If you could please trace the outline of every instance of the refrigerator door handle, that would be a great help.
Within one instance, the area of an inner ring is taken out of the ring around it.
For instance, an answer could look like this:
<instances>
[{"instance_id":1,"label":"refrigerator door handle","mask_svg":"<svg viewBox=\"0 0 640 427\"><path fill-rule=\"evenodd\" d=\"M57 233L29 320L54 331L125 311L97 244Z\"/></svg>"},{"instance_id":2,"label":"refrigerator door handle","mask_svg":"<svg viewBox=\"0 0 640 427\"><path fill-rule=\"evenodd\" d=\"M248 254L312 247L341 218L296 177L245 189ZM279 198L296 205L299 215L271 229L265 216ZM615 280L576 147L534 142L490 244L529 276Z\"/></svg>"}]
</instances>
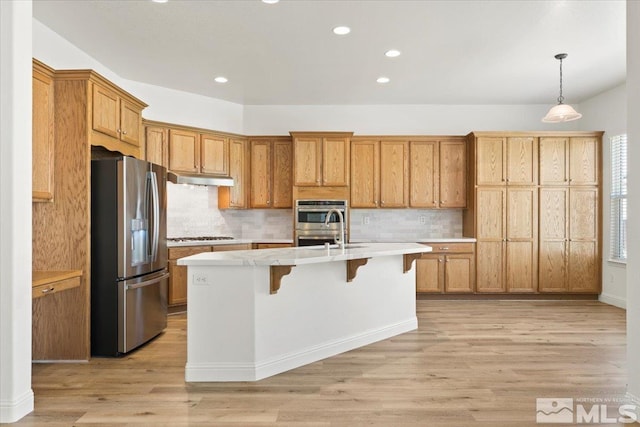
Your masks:
<instances>
[{"instance_id":1,"label":"refrigerator door handle","mask_svg":"<svg viewBox=\"0 0 640 427\"><path fill-rule=\"evenodd\" d=\"M164 279L169 277L169 273L168 272L158 276L156 276L151 279L138 283L125 285L125 290L131 290L140 288L155 284Z\"/></svg>"},{"instance_id":2,"label":"refrigerator door handle","mask_svg":"<svg viewBox=\"0 0 640 427\"><path fill-rule=\"evenodd\" d=\"M151 179L152 187L152 198L153 220L153 238L151 248L151 260L156 262L158 253L160 226L159 222L160 218L159 193L157 175L155 172L148 172Z\"/></svg>"}]
</instances>

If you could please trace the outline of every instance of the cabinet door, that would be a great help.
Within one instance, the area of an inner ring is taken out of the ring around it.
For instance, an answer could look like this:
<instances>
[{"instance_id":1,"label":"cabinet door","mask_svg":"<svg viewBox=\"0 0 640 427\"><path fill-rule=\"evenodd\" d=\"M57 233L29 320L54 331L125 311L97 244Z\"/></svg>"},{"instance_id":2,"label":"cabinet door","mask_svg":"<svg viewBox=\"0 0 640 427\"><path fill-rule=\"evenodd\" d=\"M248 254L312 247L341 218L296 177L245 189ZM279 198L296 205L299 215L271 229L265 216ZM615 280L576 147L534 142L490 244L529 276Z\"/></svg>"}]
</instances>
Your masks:
<instances>
[{"instance_id":1,"label":"cabinet door","mask_svg":"<svg viewBox=\"0 0 640 427\"><path fill-rule=\"evenodd\" d=\"M227 138L221 136L209 134L202 134L200 137L200 172L207 174L212 174L224 176L229 176L229 142Z\"/></svg>"},{"instance_id":2,"label":"cabinet door","mask_svg":"<svg viewBox=\"0 0 640 427\"><path fill-rule=\"evenodd\" d=\"M537 139L532 137L511 137L506 139L506 151L507 155L506 172L506 180L509 185L537 185L537 168L538 164L537 155Z\"/></svg>"},{"instance_id":3,"label":"cabinet door","mask_svg":"<svg viewBox=\"0 0 640 427\"><path fill-rule=\"evenodd\" d=\"M351 146L351 208L374 208L378 207L379 195L379 174L380 168L379 141L372 140L370 141L352 141Z\"/></svg>"},{"instance_id":4,"label":"cabinet door","mask_svg":"<svg viewBox=\"0 0 640 427\"><path fill-rule=\"evenodd\" d=\"M477 185L501 185L505 183L504 158L504 153L503 148L504 142L504 138L488 137L479 137L476 141L476 181Z\"/></svg>"},{"instance_id":5,"label":"cabinet door","mask_svg":"<svg viewBox=\"0 0 640 427\"><path fill-rule=\"evenodd\" d=\"M34 69L32 83L32 165L32 197L34 201L53 201L54 190L54 87L52 78L39 72Z\"/></svg>"},{"instance_id":6,"label":"cabinet door","mask_svg":"<svg viewBox=\"0 0 640 427\"><path fill-rule=\"evenodd\" d=\"M200 161L199 135L194 132L170 129L169 134L169 169L173 171L192 172L198 172Z\"/></svg>"},{"instance_id":7,"label":"cabinet door","mask_svg":"<svg viewBox=\"0 0 640 427\"><path fill-rule=\"evenodd\" d=\"M141 123L141 110L137 107L123 99L120 99L120 140L136 147L140 147L140 140L142 124Z\"/></svg>"},{"instance_id":8,"label":"cabinet door","mask_svg":"<svg viewBox=\"0 0 640 427\"><path fill-rule=\"evenodd\" d=\"M570 185L598 185L598 140L595 138L572 137L569 142L569 177Z\"/></svg>"},{"instance_id":9,"label":"cabinet door","mask_svg":"<svg viewBox=\"0 0 640 427\"><path fill-rule=\"evenodd\" d=\"M294 139L294 185L299 186L318 186L322 185L321 178L322 137L302 137Z\"/></svg>"},{"instance_id":10,"label":"cabinet door","mask_svg":"<svg viewBox=\"0 0 640 427\"><path fill-rule=\"evenodd\" d=\"M229 173L235 184L231 187L219 187L219 206L223 208L247 208L247 189L249 182L248 178L247 153L247 144L245 140L237 139L231 139L229 142Z\"/></svg>"},{"instance_id":11,"label":"cabinet door","mask_svg":"<svg viewBox=\"0 0 640 427\"><path fill-rule=\"evenodd\" d=\"M567 283L568 275L567 268L568 218L567 214L568 204L568 188L541 188L540 193L539 226L539 291L544 292L563 292L568 290Z\"/></svg>"},{"instance_id":12,"label":"cabinet door","mask_svg":"<svg viewBox=\"0 0 640 427\"><path fill-rule=\"evenodd\" d=\"M445 258L445 280L445 291L448 293L471 293L474 289L474 256L471 254L463 254L459 255L447 255Z\"/></svg>"},{"instance_id":13,"label":"cabinet door","mask_svg":"<svg viewBox=\"0 0 640 427\"><path fill-rule=\"evenodd\" d=\"M394 208L407 207L408 203L408 141L381 141L380 146L380 207L387 208Z\"/></svg>"},{"instance_id":14,"label":"cabinet door","mask_svg":"<svg viewBox=\"0 0 640 427\"><path fill-rule=\"evenodd\" d=\"M150 162L156 164L166 167L168 166L168 132L166 128L158 127L146 127L145 150L145 159Z\"/></svg>"},{"instance_id":15,"label":"cabinet door","mask_svg":"<svg viewBox=\"0 0 640 427\"><path fill-rule=\"evenodd\" d=\"M349 186L349 158L350 138L344 138L328 137L323 139L322 150L322 184L325 186Z\"/></svg>"},{"instance_id":16,"label":"cabinet door","mask_svg":"<svg viewBox=\"0 0 640 427\"><path fill-rule=\"evenodd\" d=\"M539 144L540 172L540 185L566 185L568 182L568 156L567 152L568 138L549 138L545 137L540 139Z\"/></svg>"},{"instance_id":17,"label":"cabinet door","mask_svg":"<svg viewBox=\"0 0 640 427\"><path fill-rule=\"evenodd\" d=\"M95 84L93 85L92 116L92 126L93 130L100 132L118 139L120 138L120 105L118 95L112 91Z\"/></svg>"},{"instance_id":18,"label":"cabinet door","mask_svg":"<svg viewBox=\"0 0 640 427\"><path fill-rule=\"evenodd\" d=\"M272 180L271 171L271 151L272 143L269 141L250 141L250 175L251 179L250 192L250 208L267 208L271 207L271 184Z\"/></svg>"},{"instance_id":19,"label":"cabinet door","mask_svg":"<svg viewBox=\"0 0 640 427\"><path fill-rule=\"evenodd\" d=\"M538 191L536 187L529 187L525 188L507 188L506 254L506 287L509 292L536 292L538 287L537 278L537 267L538 263L537 254L537 220L538 216L537 209Z\"/></svg>"},{"instance_id":20,"label":"cabinet door","mask_svg":"<svg viewBox=\"0 0 640 427\"><path fill-rule=\"evenodd\" d=\"M169 280L168 297L168 306L186 304L187 302L187 266L178 266L176 260L169 260L168 264L170 276Z\"/></svg>"},{"instance_id":21,"label":"cabinet door","mask_svg":"<svg viewBox=\"0 0 640 427\"><path fill-rule=\"evenodd\" d=\"M416 292L423 293L442 293L444 289L443 285L444 281L444 256L436 254L423 254L416 262Z\"/></svg>"},{"instance_id":22,"label":"cabinet door","mask_svg":"<svg viewBox=\"0 0 640 427\"><path fill-rule=\"evenodd\" d=\"M569 192L569 254L568 259L569 269L569 290L573 292L598 292L600 288L600 261L598 251L598 193L596 188L571 188Z\"/></svg>"},{"instance_id":23,"label":"cabinet door","mask_svg":"<svg viewBox=\"0 0 640 427\"><path fill-rule=\"evenodd\" d=\"M466 188L467 174L467 167L466 146L464 141L441 141L439 144L439 176L436 175L439 186L439 206L442 208L459 208L466 207L467 192Z\"/></svg>"},{"instance_id":24,"label":"cabinet door","mask_svg":"<svg viewBox=\"0 0 640 427\"><path fill-rule=\"evenodd\" d=\"M273 164L272 205L273 208L292 208L292 149L290 141L273 141Z\"/></svg>"},{"instance_id":25,"label":"cabinet door","mask_svg":"<svg viewBox=\"0 0 640 427\"><path fill-rule=\"evenodd\" d=\"M409 148L410 152L409 165L409 206L416 208L434 208L438 206L440 197L439 192L439 158L438 149L439 143L436 141L411 141Z\"/></svg>"},{"instance_id":26,"label":"cabinet door","mask_svg":"<svg viewBox=\"0 0 640 427\"><path fill-rule=\"evenodd\" d=\"M476 275L476 287L478 292L501 292L505 291L504 274L505 197L505 188L478 188L476 192L477 214L477 227L476 262L477 266Z\"/></svg>"}]
</instances>

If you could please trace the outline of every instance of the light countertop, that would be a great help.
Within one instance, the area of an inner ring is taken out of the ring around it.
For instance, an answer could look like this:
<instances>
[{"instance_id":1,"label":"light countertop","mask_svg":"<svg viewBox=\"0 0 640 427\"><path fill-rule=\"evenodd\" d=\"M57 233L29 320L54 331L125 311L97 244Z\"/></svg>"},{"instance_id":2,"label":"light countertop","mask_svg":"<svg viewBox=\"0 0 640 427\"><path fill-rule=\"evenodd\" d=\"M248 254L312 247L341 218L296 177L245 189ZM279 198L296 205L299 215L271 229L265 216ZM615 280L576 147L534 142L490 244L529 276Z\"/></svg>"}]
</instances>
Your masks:
<instances>
[{"instance_id":1,"label":"light countertop","mask_svg":"<svg viewBox=\"0 0 640 427\"><path fill-rule=\"evenodd\" d=\"M422 243L475 243L477 239L468 237L458 237L456 238L419 238L415 240L411 240L411 242ZM400 243L407 242L407 240L383 240L385 241L378 240L356 239L350 239L351 244L352 243Z\"/></svg>"},{"instance_id":2,"label":"light countertop","mask_svg":"<svg viewBox=\"0 0 640 427\"><path fill-rule=\"evenodd\" d=\"M272 244L276 243L293 244L293 239L275 239L271 238L253 239L247 239L239 238L241 239L217 240L206 240L184 241L177 242L167 241L167 247L171 248L172 247L201 246L210 246L243 244L264 243Z\"/></svg>"},{"instance_id":3,"label":"light countertop","mask_svg":"<svg viewBox=\"0 0 640 427\"><path fill-rule=\"evenodd\" d=\"M351 243L344 250L333 245L329 250L322 246L282 248L258 250L247 250L223 252L207 252L179 259L177 265L200 266L223 266L240 265L251 266L296 265L320 263L385 256L431 252L431 247L416 243L361 243L357 244Z\"/></svg>"}]
</instances>

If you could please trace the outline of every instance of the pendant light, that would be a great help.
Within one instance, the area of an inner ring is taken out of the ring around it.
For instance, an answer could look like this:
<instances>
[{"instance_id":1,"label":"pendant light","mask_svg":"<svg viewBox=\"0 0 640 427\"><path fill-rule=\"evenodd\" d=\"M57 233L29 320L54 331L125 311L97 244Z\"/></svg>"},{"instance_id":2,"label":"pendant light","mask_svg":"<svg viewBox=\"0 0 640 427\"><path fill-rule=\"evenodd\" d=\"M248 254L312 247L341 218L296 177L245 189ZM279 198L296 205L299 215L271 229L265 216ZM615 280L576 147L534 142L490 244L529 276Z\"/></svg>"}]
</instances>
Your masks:
<instances>
[{"instance_id":1,"label":"pendant light","mask_svg":"<svg viewBox=\"0 0 640 427\"><path fill-rule=\"evenodd\" d=\"M562 62L568 55L565 53L561 53L554 56L560 61L560 96L557 98L558 104L551 108L544 118L542 118L542 122L551 123L556 123L576 120L581 118L582 114L576 112L574 108L567 104L563 103L564 99L562 92Z\"/></svg>"}]
</instances>

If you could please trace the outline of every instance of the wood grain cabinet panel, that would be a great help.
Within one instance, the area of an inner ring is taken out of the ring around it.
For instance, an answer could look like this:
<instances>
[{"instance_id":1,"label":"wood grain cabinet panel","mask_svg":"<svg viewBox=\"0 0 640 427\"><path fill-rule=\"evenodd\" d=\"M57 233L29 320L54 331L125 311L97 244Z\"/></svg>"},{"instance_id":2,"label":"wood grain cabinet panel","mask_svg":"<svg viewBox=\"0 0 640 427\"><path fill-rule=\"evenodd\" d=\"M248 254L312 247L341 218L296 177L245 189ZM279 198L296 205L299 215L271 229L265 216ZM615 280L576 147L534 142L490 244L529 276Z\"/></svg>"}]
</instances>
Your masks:
<instances>
[{"instance_id":1,"label":"wood grain cabinet panel","mask_svg":"<svg viewBox=\"0 0 640 427\"><path fill-rule=\"evenodd\" d=\"M232 208L237 209L246 209L248 206L248 197L250 181L249 174L249 161L248 144L246 140L237 138L231 138L229 142L229 175L234 181L234 185L230 187L218 187L218 194L219 200L218 202L219 208L224 209Z\"/></svg>"},{"instance_id":2,"label":"wood grain cabinet panel","mask_svg":"<svg viewBox=\"0 0 640 427\"><path fill-rule=\"evenodd\" d=\"M198 133L190 131L175 129L169 129L169 170L180 172L197 173L200 169L200 152L199 137Z\"/></svg>"},{"instance_id":3,"label":"wood grain cabinet panel","mask_svg":"<svg viewBox=\"0 0 640 427\"><path fill-rule=\"evenodd\" d=\"M163 127L147 126L145 130L145 159L152 163L160 165L166 168L168 167L168 129Z\"/></svg>"},{"instance_id":4,"label":"wood grain cabinet panel","mask_svg":"<svg viewBox=\"0 0 640 427\"><path fill-rule=\"evenodd\" d=\"M599 162L598 155L599 148L598 139L591 137L572 137L569 141L569 181L570 185L588 185L593 186L598 184L598 166Z\"/></svg>"},{"instance_id":5,"label":"wood grain cabinet panel","mask_svg":"<svg viewBox=\"0 0 640 427\"><path fill-rule=\"evenodd\" d=\"M451 254L445 256L445 277L444 281L446 293L470 293L474 291L475 261L475 257L471 254L467 255L461 254Z\"/></svg>"},{"instance_id":6,"label":"wood grain cabinet panel","mask_svg":"<svg viewBox=\"0 0 640 427\"><path fill-rule=\"evenodd\" d=\"M380 191L379 187L380 169L379 140L358 140L351 143L351 207L356 208L378 208Z\"/></svg>"},{"instance_id":7,"label":"wood grain cabinet panel","mask_svg":"<svg viewBox=\"0 0 640 427\"><path fill-rule=\"evenodd\" d=\"M540 245L539 280L539 287L541 292L561 292L567 290L568 273L567 268L568 228L568 188L540 188L540 194L539 241Z\"/></svg>"},{"instance_id":8,"label":"wood grain cabinet panel","mask_svg":"<svg viewBox=\"0 0 640 427\"><path fill-rule=\"evenodd\" d=\"M432 247L432 252L423 254L416 262L416 292L421 293L473 293L475 286L475 244L471 243L424 243Z\"/></svg>"},{"instance_id":9,"label":"wood grain cabinet panel","mask_svg":"<svg viewBox=\"0 0 640 427\"><path fill-rule=\"evenodd\" d=\"M34 60L32 76L32 201L37 202L45 202L52 201L54 197L55 126L54 117L54 70L39 62Z\"/></svg>"},{"instance_id":10,"label":"wood grain cabinet panel","mask_svg":"<svg viewBox=\"0 0 640 427\"><path fill-rule=\"evenodd\" d=\"M421 293L442 293L444 290L444 255L436 254L424 254L416 261L416 292Z\"/></svg>"},{"instance_id":11,"label":"wood grain cabinet panel","mask_svg":"<svg viewBox=\"0 0 640 427\"><path fill-rule=\"evenodd\" d=\"M120 103L120 140L139 148L141 144L141 131L142 127L141 123L142 117L140 108L133 104L121 98Z\"/></svg>"},{"instance_id":12,"label":"wood grain cabinet panel","mask_svg":"<svg viewBox=\"0 0 640 427\"><path fill-rule=\"evenodd\" d=\"M527 187L507 189L506 251L506 278L507 292L536 292L538 288L538 226L537 222L538 214L538 189L534 187Z\"/></svg>"},{"instance_id":13,"label":"wood grain cabinet panel","mask_svg":"<svg viewBox=\"0 0 640 427\"><path fill-rule=\"evenodd\" d=\"M170 276L168 290L168 306L177 306L187 304L187 267L183 266L177 265L177 259L206 252L212 252L212 246L189 246L187 247L176 247L168 249L168 263Z\"/></svg>"},{"instance_id":14,"label":"wood grain cabinet panel","mask_svg":"<svg viewBox=\"0 0 640 427\"><path fill-rule=\"evenodd\" d=\"M250 157L251 161L250 174L251 178L250 193L250 208L267 208L271 207L271 187L273 182L272 173L272 145L270 141L252 141L250 143Z\"/></svg>"},{"instance_id":15,"label":"wood grain cabinet panel","mask_svg":"<svg viewBox=\"0 0 640 427\"><path fill-rule=\"evenodd\" d=\"M294 185L301 186L320 186L322 182L322 137L298 137L294 139Z\"/></svg>"},{"instance_id":16,"label":"wood grain cabinet panel","mask_svg":"<svg viewBox=\"0 0 640 427\"><path fill-rule=\"evenodd\" d=\"M410 187L409 196L409 206L417 208L435 208L439 206L440 202L440 195L439 186L440 170L439 141L411 141L409 148L410 153L409 164L409 183Z\"/></svg>"},{"instance_id":17,"label":"wood grain cabinet panel","mask_svg":"<svg viewBox=\"0 0 640 427\"><path fill-rule=\"evenodd\" d=\"M505 139L500 137L479 137L476 141L475 151L476 161L475 167L476 173L476 185L500 185L504 184L506 180L504 166L504 143Z\"/></svg>"},{"instance_id":18,"label":"wood grain cabinet panel","mask_svg":"<svg viewBox=\"0 0 640 427\"><path fill-rule=\"evenodd\" d=\"M508 185L536 185L538 181L538 153L537 138L531 137L508 137L505 142L506 160L506 181Z\"/></svg>"},{"instance_id":19,"label":"wood grain cabinet panel","mask_svg":"<svg viewBox=\"0 0 640 427\"><path fill-rule=\"evenodd\" d=\"M94 83L93 88L93 116L92 126L94 130L105 134L115 138L119 138L121 133L120 124L120 101L118 95L113 91Z\"/></svg>"},{"instance_id":20,"label":"wood grain cabinet panel","mask_svg":"<svg viewBox=\"0 0 640 427\"><path fill-rule=\"evenodd\" d=\"M325 186L349 186L349 151L350 140L346 137L328 137L322 139L322 184Z\"/></svg>"},{"instance_id":21,"label":"wood grain cabinet panel","mask_svg":"<svg viewBox=\"0 0 640 427\"><path fill-rule=\"evenodd\" d=\"M409 145L407 141L384 140L380 142L380 207L389 208L396 208L407 207L408 203L408 161L409 155L408 151Z\"/></svg>"},{"instance_id":22,"label":"wood grain cabinet panel","mask_svg":"<svg viewBox=\"0 0 640 427\"><path fill-rule=\"evenodd\" d=\"M272 150L273 152L273 167L272 204L272 208L290 208L293 206L292 197L292 182L293 170L292 148L290 140L282 141L277 140L273 142Z\"/></svg>"},{"instance_id":23,"label":"wood grain cabinet panel","mask_svg":"<svg viewBox=\"0 0 640 427\"><path fill-rule=\"evenodd\" d=\"M565 137L540 137L540 162L540 185L566 185L569 183L568 168L568 155L567 150L569 138Z\"/></svg>"},{"instance_id":24,"label":"wood grain cabinet panel","mask_svg":"<svg viewBox=\"0 0 640 427\"><path fill-rule=\"evenodd\" d=\"M219 135L205 134L200 134L200 157L201 161L200 172L204 174L211 174L225 176L229 176L229 142L228 138Z\"/></svg>"},{"instance_id":25,"label":"wood grain cabinet panel","mask_svg":"<svg viewBox=\"0 0 640 427\"><path fill-rule=\"evenodd\" d=\"M439 141L439 166L434 179L437 183L439 191L439 208L461 208L466 207L467 201L467 161L466 144L462 141Z\"/></svg>"}]
</instances>

